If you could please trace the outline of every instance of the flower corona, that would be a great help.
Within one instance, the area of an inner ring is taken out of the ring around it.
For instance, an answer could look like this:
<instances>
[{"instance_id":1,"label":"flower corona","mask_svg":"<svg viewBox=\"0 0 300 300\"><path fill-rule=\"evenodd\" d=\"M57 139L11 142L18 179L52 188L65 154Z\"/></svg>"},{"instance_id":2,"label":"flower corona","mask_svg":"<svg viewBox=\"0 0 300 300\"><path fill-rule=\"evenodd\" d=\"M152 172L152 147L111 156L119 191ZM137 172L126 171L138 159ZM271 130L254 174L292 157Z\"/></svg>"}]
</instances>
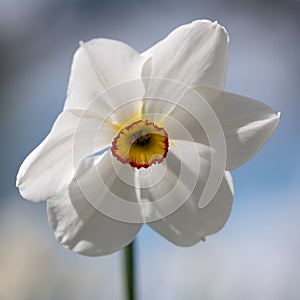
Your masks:
<instances>
[{"instance_id":1,"label":"flower corona","mask_svg":"<svg viewBox=\"0 0 300 300\"><path fill-rule=\"evenodd\" d=\"M162 128L147 120L139 120L123 128L113 140L111 150L113 155L122 163L127 163L136 168L147 168L156 163L161 163L167 155L169 144L167 132Z\"/></svg>"}]
</instances>

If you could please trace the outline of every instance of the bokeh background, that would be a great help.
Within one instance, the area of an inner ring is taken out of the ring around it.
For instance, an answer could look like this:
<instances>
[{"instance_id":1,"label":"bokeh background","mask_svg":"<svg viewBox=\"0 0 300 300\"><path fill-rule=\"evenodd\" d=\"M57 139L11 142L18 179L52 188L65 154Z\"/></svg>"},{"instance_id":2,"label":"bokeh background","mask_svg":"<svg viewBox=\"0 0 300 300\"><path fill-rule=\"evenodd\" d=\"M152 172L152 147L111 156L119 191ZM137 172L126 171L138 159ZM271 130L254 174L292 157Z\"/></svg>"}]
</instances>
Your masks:
<instances>
[{"instance_id":1,"label":"bokeh background","mask_svg":"<svg viewBox=\"0 0 300 300\"><path fill-rule=\"evenodd\" d=\"M300 298L300 206L299 202L300 160L299 120L300 108L299 90L300 78L300 2L296 0L269 1L213 0L164 0L160 1L116 0L107 1L85 0L0 0L0 132L1 136L0 199L0 300L41 300L124 299L122 275L122 253L117 253L106 257L88 258L70 252L57 243L47 223L45 204L33 204L21 199L15 186L15 178L19 165L31 150L42 141L62 108L64 103L72 55L81 40L85 41L95 37L107 37L124 41L138 50L143 51L162 38L177 26L201 18L216 20L227 28L231 37L231 43L226 90L242 94L263 101L282 113L282 119L275 133L254 159L233 172L235 187L235 200L231 216L223 230L192 248L181 248L174 246L145 226L139 234L137 240L137 279L138 299L191 300L195 299L212 300L295 300Z\"/></svg>"}]
</instances>

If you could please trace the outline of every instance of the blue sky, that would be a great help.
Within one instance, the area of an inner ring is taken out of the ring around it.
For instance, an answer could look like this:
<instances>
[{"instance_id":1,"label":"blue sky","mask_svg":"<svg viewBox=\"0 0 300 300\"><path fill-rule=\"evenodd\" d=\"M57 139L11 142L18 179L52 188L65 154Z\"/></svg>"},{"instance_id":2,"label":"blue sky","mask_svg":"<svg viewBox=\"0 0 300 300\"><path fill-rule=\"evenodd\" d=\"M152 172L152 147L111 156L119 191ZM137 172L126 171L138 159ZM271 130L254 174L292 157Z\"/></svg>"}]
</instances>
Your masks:
<instances>
[{"instance_id":1,"label":"blue sky","mask_svg":"<svg viewBox=\"0 0 300 300\"><path fill-rule=\"evenodd\" d=\"M299 1L178 1L156 1L145 3L138 1L113 1L106 3L99 1L49 1L42 2L35 0L18 1L0 0L0 49L2 57L0 73L1 113L0 121L1 147L1 167L0 214L2 246L0 253L0 293L7 293L12 300L21 299L15 289L21 289L33 299L83 299L86 295L90 299L121 299L122 290L121 271L121 254L91 260L69 252L56 243L47 223L44 204L34 205L21 199L15 187L15 176L22 161L33 148L45 137L63 106L72 56L80 40L86 41L93 37L107 37L122 40L138 50L143 51L162 38L177 26L201 18L216 19L227 28L231 37L231 42L226 89L264 102L283 114L280 123L274 134L255 158L233 172L235 191L234 207L228 223L220 233L208 238L206 242L187 249L177 248L146 227L138 236L138 266L139 292L143 299L256 299L297 299L300 290L295 281L300 279L299 256L300 240L297 233L300 223L298 219L300 166L299 118L300 108L298 92L300 74ZM32 280L24 278L23 269L32 268Z\"/></svg>"}]
</instances>

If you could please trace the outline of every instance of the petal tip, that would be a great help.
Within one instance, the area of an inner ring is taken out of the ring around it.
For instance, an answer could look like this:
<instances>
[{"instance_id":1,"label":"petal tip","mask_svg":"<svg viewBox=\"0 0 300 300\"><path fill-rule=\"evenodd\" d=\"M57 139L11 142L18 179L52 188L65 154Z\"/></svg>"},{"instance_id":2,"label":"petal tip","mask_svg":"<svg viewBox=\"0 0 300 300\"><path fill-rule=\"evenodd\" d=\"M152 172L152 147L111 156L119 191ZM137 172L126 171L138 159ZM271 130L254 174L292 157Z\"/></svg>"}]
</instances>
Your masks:
<instances>
[{"instance_id":1,"label":"petal tip","mask_svg":"<svg viewBox=\"0 0 300 300\"><path fill-rule=\"evenodd\" d=\"M16 177L16 183L15 181L16 187L20 189L22 184L23 184L23 180L25 172L23 167L23 163L20 167Z\"/></svg>"},{"instance_id":2,"label":"petal tip","mask_svg":"<svg viewBox=\"0 0 300 300\"><path fill-rule=\"evenodd\" d=\"M22 181L20 177L18 175L16 178L16 183L15 183L17 188L20 186Z\"/></svg>"},{"instance_id":3,"label":"petal tip","mask_svg":"<svg viewBox=\"0 0 300 300\"><path fill-rule=\"evenodd\" d=\"M219 23L217 20L213 21L205 19L201 19L203 20L195 20L190 24L194 26L203 24L205 23L209 25L207 26L211 26L211 27L214 31L218 31L218 34L224 34L226 37L226 42L229 43L230 41L229 35L225 27L220 24Z\"/></svg>"},{"instance_id":4,"label":"petal tip","mask_svg":"<svg viewBox=\"0 0 300 300\"><path fill-rule=\"evenodd\" d=\"M219 25L217 20L215 20L212 24L213 27L215 28Z\"/></svg>"},{"instance_id":5,"label":"petal tip","mask_svg":"<svg viewBox=\"0 0 300 300\"><path fill-rule=\"evenodd\" d=\"M19 189L22 183L21 180L17 179L15 184L16 188L18 188Z\"/></svg>"}]
</instances>

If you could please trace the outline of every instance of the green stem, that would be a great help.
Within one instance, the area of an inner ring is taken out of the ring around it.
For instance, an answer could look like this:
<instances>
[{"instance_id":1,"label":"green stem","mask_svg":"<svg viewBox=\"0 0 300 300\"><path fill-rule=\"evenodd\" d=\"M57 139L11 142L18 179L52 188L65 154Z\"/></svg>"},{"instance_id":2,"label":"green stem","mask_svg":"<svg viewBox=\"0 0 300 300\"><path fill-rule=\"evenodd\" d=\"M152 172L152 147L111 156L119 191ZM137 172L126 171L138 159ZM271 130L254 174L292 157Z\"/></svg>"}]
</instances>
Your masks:
<instances>
[{"instance_id":1,"label":"green stem","mask_svg":"<svg viewBox=\"0 0 300 300\"><path fill-rule=\"evenodd\" d=\"M135 277L134 270L135 267L134 262L134 240L132 243L125 247L124 252L125 269L127 296L127 300L135 300L135 296L134 281Z\"/></svg>"}]
</instances>

